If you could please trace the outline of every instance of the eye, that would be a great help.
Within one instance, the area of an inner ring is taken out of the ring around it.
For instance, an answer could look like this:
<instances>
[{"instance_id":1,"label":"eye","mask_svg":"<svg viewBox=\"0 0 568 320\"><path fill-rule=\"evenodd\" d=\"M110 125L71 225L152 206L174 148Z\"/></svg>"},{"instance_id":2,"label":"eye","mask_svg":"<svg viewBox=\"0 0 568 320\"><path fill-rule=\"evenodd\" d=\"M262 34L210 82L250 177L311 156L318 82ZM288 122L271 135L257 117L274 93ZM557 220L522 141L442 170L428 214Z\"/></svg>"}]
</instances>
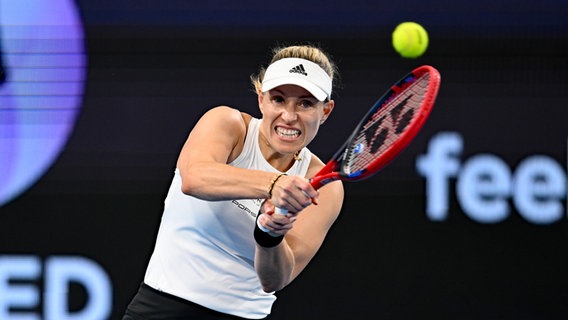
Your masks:
<instances>
[{"instance_id":1,"label":"eye","mask_svg":"<svg viewBox=\"0 0 568 320\"><path fill-rule=\"evenodd\" d=\"M313 108L316 104L316 102L309 99L303 99L298 102L298 106L303 109L309 109Z\"/></svg>"},{"instance_id":2,"label":"eye","mask_svg":"<svg viewBox=\"0 0 568 320\"><path fill-rule=\"evenodd\" d=\"M271 101L276 104L280 104L284 103L285 100L283 96L279 95L272 95L271 97Z\"/></svg>"}]
</instances>

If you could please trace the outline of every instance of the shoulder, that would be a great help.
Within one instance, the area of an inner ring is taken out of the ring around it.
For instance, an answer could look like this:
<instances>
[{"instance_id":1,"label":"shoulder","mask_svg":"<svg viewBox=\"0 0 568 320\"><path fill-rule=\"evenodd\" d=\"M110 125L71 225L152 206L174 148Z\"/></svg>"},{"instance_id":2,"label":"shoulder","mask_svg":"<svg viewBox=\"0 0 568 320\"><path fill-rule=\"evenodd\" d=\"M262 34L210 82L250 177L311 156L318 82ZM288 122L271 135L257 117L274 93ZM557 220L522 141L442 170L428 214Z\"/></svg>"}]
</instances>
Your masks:
<instances>
[{"instance_id":1,"label":"shoulder","mask_svg":"<svg viewBox=\"0 0 568 320\"><path fill-rule=\"evenodd\" d=\"M227 162L230 162L237 158L243 149L250 121L253 117L248 114L231 107L225 106L219 106L211 109L205 113L200 121L201 122L201 127L206 126L207 128L208 135L231 137L232 150L228 156Z\"/></svg>"},{"instance_id":2,"label":"shoulder","mask_svg":"<svg viewBox=\"0 0 568 320\"><path fill-rule=\"evenodd\" d=\"M217 118L227 122L237 121L236 122L242 121L241 112L237 109L227 106L218 106L210 109L204 113L203 118Z\"/></svg>"},{"instance_id":3,"label":"shoulder","mask_svg":"<svg viewBox=\"0 0 568 320\"><path fill-rule=\"evenodd\" d=\"M223 131L229 131L233 133L237 133L235 131L242 133L246 132L246 129L250 120L251 116L236 109L228 106L218 106L208 110L204 113L199 121L208 125L223 129Z\"/></svg>"}]
</instances>

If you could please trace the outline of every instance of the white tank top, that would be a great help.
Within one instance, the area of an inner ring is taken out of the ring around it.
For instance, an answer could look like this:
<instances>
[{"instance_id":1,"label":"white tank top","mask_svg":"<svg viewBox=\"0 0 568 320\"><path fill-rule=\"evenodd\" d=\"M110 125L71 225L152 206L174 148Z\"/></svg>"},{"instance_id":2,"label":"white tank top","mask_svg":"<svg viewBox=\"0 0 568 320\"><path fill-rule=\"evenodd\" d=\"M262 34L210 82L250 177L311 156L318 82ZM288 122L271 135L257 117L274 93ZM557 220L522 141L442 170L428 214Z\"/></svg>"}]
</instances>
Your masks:
<instances>
[{"instance_id":1,"label":"white tank top","mask_svg":"<svg viewBox=\"0 0 568 320\"><path fill-rule=\"evenodd\" d=\"M265 293L262 289L254 267L255 244L253 234L256 216L264 199L244 199L225 201L205 201L181 193L181 176L177 168L165 201L163 214L154 250L149 262L144 280L146 284L156 289L185 299L217 311L251 319L265 318L270 312L276 297L273 293ZM258 143L259 119L254 118L250 121L242 153L230 165L237 167L279 172L268 163L262 155ZM297 161L286 173L290 175L306 176L311 152L305 147L300 154L302 161Z\"/></svg>"}]
</instances>

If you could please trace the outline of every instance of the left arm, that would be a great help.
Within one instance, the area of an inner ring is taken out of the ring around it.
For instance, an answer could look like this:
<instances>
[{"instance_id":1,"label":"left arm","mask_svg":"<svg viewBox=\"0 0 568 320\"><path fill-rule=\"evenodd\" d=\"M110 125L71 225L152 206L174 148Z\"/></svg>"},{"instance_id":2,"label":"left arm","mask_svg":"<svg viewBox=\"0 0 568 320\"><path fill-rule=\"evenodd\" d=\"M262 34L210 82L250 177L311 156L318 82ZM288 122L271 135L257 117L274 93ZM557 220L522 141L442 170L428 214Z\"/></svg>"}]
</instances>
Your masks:
<instances>
[{"instance_id":1,"label":"left arm","mask_svg":"<svg viewBox=\"0 0 568 320\"><path fill-rule=\"evenodd\" d=\"M285 235L283 241L276 246L269 249L256 244L255 267L265 292L277 291L283 288L293 281L305 268L320 248L329 230L337 218L341 210L344 196L343 185L341 181L335 181L319 189L318 204L309 206L297 213L285 215L273 214L268 217L264 214L261 223L277 233ZM287 187L285 184L294 179L285 179L281 185L277 184L274 192L279 192ZM273 212L273 205L267 201L261 211L267 213ZM277 225L282 227L279 229L273 229ZM316 166L320 168L323 164Z\"/></svg>"}]
</instances>

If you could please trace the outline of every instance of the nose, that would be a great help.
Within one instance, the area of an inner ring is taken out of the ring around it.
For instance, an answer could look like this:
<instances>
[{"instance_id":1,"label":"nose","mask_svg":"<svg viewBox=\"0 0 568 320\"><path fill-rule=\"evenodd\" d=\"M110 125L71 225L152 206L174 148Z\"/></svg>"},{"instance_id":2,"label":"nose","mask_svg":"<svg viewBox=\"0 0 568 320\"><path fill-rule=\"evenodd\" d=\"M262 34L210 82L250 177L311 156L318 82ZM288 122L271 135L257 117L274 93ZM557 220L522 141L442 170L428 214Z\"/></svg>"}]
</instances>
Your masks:
<instances>
[{"instance_id":1,"label":"nose","mask_svg":"<svg viewBox=\"0 0 568 320\"><path fill-rule=\"evenodd\" d=\"M281 117L285 122L292 122L297 120L296 106L292 103L288 103L290 104L287 104L286 108L284 108L282 112Z\"/></svg>"}]
</instances>

